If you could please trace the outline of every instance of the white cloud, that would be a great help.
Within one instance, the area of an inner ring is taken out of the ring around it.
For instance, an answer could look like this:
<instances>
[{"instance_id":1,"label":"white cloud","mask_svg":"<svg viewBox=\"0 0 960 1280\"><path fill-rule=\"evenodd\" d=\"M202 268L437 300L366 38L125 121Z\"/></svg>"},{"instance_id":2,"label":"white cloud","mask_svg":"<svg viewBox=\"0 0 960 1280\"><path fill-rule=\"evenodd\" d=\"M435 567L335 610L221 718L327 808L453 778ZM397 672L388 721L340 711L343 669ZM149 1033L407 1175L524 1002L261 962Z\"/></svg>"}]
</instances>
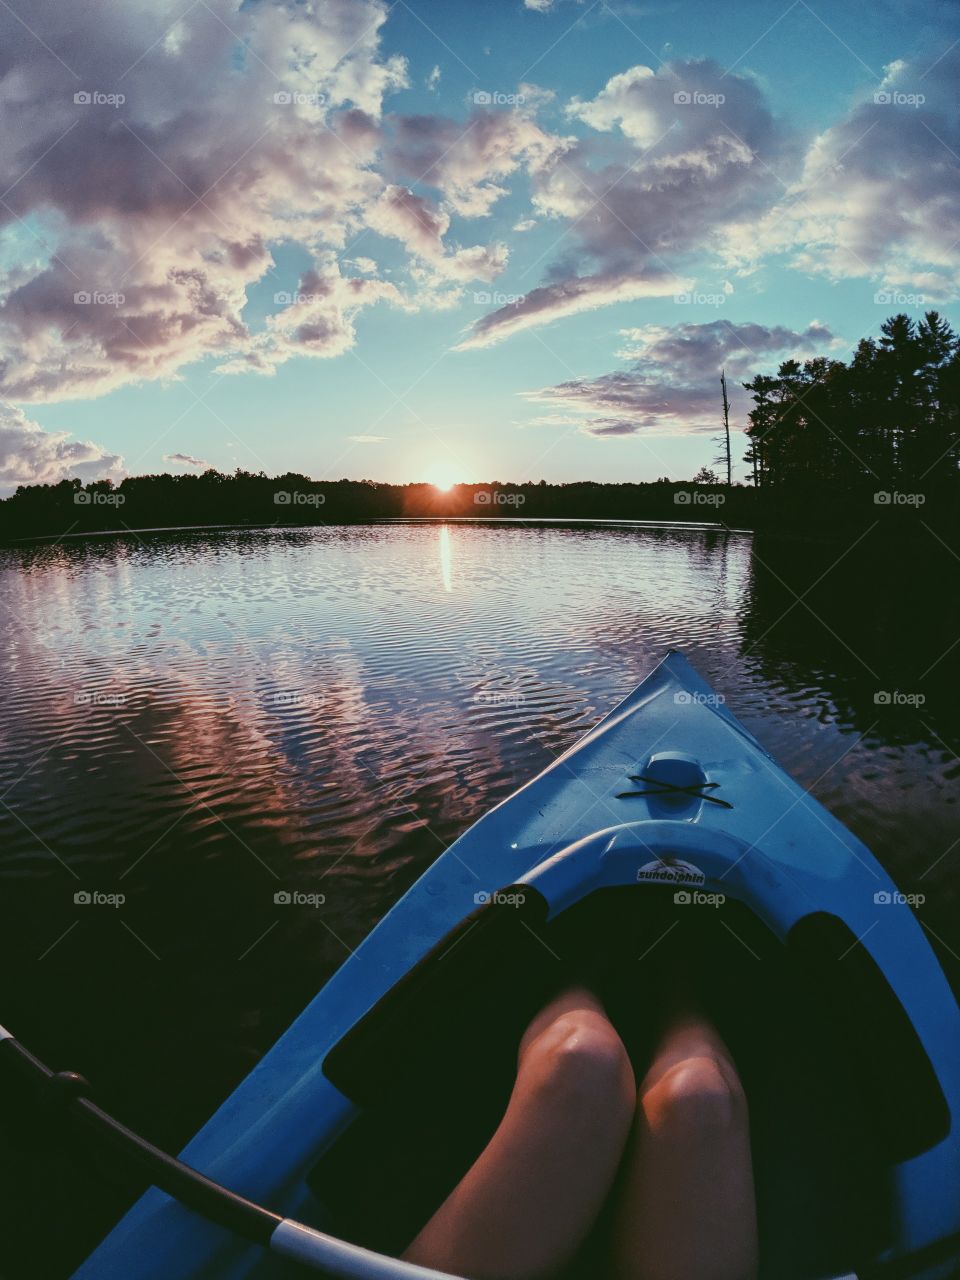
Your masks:
<instances>
[{"instance_id":1,"label":"white cloud","mask_svg":"<svg viewBox=\"0 0 960 1280\"><path fill-rule=\"evenodd\" d=\"M833 280L865 277L892 287L921 290L932 300L957 296L960 277L960 109L955 88L960 78L960 48L950 48L943 56L891 63L881 84L837 123L816 137L808 148L800 176L760 223L749 221L730 227L727 244L730 263L744 270L754 268L771 254L786 254L796 269Z\"/></svg>"},{"instance_id":2,"label":"white cloud","mask_svg":"<svg viewBox=\"0 0 960 1280\"><path fill-rule=\"evenodd\" d=\"M443 252L443 236L449 228L449 216L428 199L414 194L407 186L391 185L386 187L378 199L369 207L366 220L370 227L381 234L395 238L420 257L440 257Z\"/></svg>"},{"instance_id":3,"label":"white cloud","mask_svg":"<svg viewBox=\"0 0 960 1280\"><path fill-rule=\"evenodd\" d=\"M183 465L206 469L211 467L212 464L205 460L186 453L178 452L175 453L162 455L163 460L178 463Z\"/></svg>"},{"instance_id":4,"label":"white cloud","mask_svg":"<svg viewBox=\"0 0 960 1280\"><path fill-rule=\"evenodd\" d=\"M295 356L336 357L354 346L356 335L354 320L361 308L383 301L403 306L404 301L398 289L390 282L364 277L346 277L341 274L334 257L318 258L317 266L303 275L297 289L282 310L268 317L265 331L252 337L241 351L217 370L222 373L260 372L271 373L279 366Z\"/></svg>"},{"instance_id":5,"label":"white cloud","mask_svg":"<svg viewBox=\"0 0 960 1280\"><path fill-rule=\"evenodd\" d=\"M242 317L247 289L273 269L270 245L287 240L316 253L346 245L362 228L364 208L384 187L376 170L383 96L407 83L404 61L379 54L379 29L388 14L384 0L329 0L321 6L298 6L275 0L239 7L234 0L214 0L185 10L171 0L131 7L120 0L90 0L81 29L70 6L36 0L27 30L10 9L0 9L0 44L3 54L0 106L8 126L0 136L0 189L7 191L0 217L35 257L37 245L25 227L53 246L44 261L0 274L0 392L21 402L97 395L129 382L174 376L183 365L209 354L242 359L252 341ZM342 331L333 327L331 349L342 350ZM315 354L327 354L320 340L308 345Z\"/></svg>"},{"instance_id":6,"label":"white cloud","mask_svg":"<svg viewBox=\"0 0 960 1280\"><path fill-rule=\"evenodd\" d=\"M568 413L574 412L583 433L600 438L638 434L662 435L717 430L719 418L719 372L725 367L732 404L737 408L744 395L737 381L787 357L811 355L836 342L828 327L814 320L803 332L780 326L715 321L703 324L655 325L622 331L628 345L623 355L636 361L631 367L592 378L574 378L557 385L523 393L529 402L548 406L554 413L533 419L533 424L566 425Z\"/></svg>"},{"instance_id":7,"label":"white cloud","mask_svg":"<svg viewBox=\"0 0 960 1280\"><path fill-rule=\"evenodd\" d=\"M67 431L45 431L19 408L0 404L0 491L9 493L19 485L54 483L67 478L79 477L86 481L104 478L121 479L123 474L123 457L109 453L91 441L73 441Z\"/></svg>"},{"instance_id":8,"label":"white cloud","mask_svg":"<svg viewBox=\"0 0 960 1280\"><path fill-rule=\"evenodd\" d=\"M471 330L455 349L460 350L490 346L517 332L551 322L560 318L614 303L667 295L690 288L691 281L651 270L642 275L611 273L603 275L569 278L555 284L538 287L515 302L488 313L472 326Z\"/></svg>"},{"instance_id":9,"label":"white cloud","mask_svg":"<svg viewBox=\"0 0 960 1280\"><path fill-rule=\"evenodd\" d=\"M562 256L548 268L548 282L529 292L523 303L481 318L461 347L486 346L513 332L588 308L622 300L680 292L690 287L687 276L693 255L719 254L725 227L764 213L780 189L771 166L791 154L792 142L775 121L757 85L748 77L727 73L711 59L668 62L655 71L639 65L611 78L593 100L574 99L567 107L568 116L602 135L555 141L531 167L534 209L543 217L566 223L557 248Z\"/></svg>"},{"instance_id":10,"label":"white cloud","mask_svg":"<svg viewBox=\"0 0 960 1280\"><path fill-rule=\"evenodd\" d=\"M507 247L500 242L447 251L443 238L449 229L450 217L431 200L417 195L405 186L392 185L387 187L368 211L367 220L372 229L402 242L410 252L429 264L430 271L424 274L433 282L447 281L492 280L503 270L507 259Z\"/></svg>"},{"instance_id":11,"label":"white cloud","mask_svg":"<svg viewBox=\"0 0 960 1280\"><path fill-rule=\"evenodd\" d=\"M515 109L475 109L465 121L437 116L394 116L389 119L389 136L385 145L385 164L409 182L427 185L440 191L449 210L466 217L484 217L507 191L501 182L523 166L535 173L572 142L545 133L533 118L533 109L543 96L534 86L522 85L518 91L525 101Z\"/></svg>"}]
</instances>

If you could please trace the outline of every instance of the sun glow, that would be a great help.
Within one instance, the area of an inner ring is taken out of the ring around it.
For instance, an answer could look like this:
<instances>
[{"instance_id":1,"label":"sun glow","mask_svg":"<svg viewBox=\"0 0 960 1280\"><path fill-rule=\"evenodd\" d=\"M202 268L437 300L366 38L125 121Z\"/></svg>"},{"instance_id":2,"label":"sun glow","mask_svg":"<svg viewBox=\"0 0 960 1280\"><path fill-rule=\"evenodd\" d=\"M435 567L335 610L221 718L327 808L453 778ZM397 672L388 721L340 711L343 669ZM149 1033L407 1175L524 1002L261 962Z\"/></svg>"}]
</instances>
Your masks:
<instances>
[{"instance_id":1,"label":"sun glow","mask_svg":"<svg viewBox=\"0 0 960 1280\"><path fill-rule=\"evenodd\" d=\"M448 491L459 482L459 476L454 465L448 462L438 461L427 467L424 473L424 480L440 491Z\"/></svg>"}]
</instances>

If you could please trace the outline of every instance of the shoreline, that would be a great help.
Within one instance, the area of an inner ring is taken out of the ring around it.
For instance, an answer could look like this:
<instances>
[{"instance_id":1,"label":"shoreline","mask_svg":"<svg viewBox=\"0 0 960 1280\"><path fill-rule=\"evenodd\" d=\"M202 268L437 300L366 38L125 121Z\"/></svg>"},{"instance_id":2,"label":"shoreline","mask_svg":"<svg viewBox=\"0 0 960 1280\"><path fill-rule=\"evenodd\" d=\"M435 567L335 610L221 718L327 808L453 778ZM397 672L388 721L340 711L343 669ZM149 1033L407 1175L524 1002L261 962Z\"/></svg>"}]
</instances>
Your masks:
<instances>
[{"instance_id":1,"label":"shoreline","mask_svg":"<svg viewBox=\"0 0 960 1280\"><path fill-rule=\"evenodd\" d=\"M15 549L88 540L131 538L137 540L158 535L248 532L300 532L318 529L403 525L459 525L506 529L567 528L674 530L688 533L717 534L811 542L829 543L854 535L875 532L883 539L912 544L922 538L924 530L900 525L881 528L878 521L873 526L848 524L826 527L812 522L809 529L792 523L754 527L729 526L716 522L704 522L571 516L567 517L424 516L349 518L300 524L255 524L250 522L133 526L41 534L30 534L17 538L0 538L0 549Z\"/></svg>"},{"instance_id":2,"label":"shoreline","mask_svg":"<svg viewBox=\"0 0 960 1280\"><path fill-rule=\"evenodd\" d=\"M752 535L756 530L730 527L714 522L616 519L581 517L496 517L415 516L411 517L372 517L368 519L346 519L300 524L261 524L245 523L162 525L84 530L59 534L33 534L18 538L0 539L0 547L14 547L38 543L59 543L71 540L134 536L156 534L217 531L287 531L380 525L452 524L524 528L532 526L553 526L566 527L585 526L681 529L688 531Z\"/></svg>"}]
</instances>

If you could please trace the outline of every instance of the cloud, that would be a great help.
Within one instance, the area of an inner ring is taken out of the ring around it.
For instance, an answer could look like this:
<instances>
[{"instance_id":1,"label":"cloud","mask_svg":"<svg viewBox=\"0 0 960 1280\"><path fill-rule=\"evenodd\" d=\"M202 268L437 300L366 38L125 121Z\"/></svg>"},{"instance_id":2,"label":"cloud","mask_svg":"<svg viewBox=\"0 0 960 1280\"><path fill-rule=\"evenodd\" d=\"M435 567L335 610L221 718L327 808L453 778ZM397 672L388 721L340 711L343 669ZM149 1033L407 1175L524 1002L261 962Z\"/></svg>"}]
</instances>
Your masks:
<instances>
[{"instance_id":1,"label":"cloud","mask_svg":"<svg viewBox=\"0 0 960 1280\"><path fill-rule=\"evenodd\" d=\"M0 108L9 125L0 136L0 219L30 265L0 273L0 392L22 401L98 395L128 382L174 376L183 365L207 355L243 354L251 339L242 316L247 289L273 269L271 243L294 242L316 254L343 246L362 229L364 208L385 186L376 170L383 96L407 83L404 61L378 53L379 28L388 14L383 0L328 0L323 6L299 6L278 0L240 6L233 0L213 0L180 13L168 4L129 7L118 0L90 0L81 34L72 11L50 0L36 0L27 30L10 9L0 9ZM342 333L334 326L332 348L342 349ZM320 341L305 345L324 355Z\"/></svg>"},{"instance_id":2,"label":"cloud","mask_svg":"<svg viewBox=\"0 0 960 1280\"><path fill-rule=\"evenodd\" d=\"M380 280L373 259L354 260L370 286L331 285L311 324L300 309L294 334L287 316L252 333L244 316L250 288L274 272L274 245L297 245L329 276L328 256L351 246L369 225L400 241L412 259L402 283L411 306L449 306L452 288L470 279L491 280L507 262L505 245L446 245L452 207L441 189L442 204L386 179L381 169L384 98L409 83L404 59L380 51L380 30L390 10L386 0L325 0L324 5L300 5L288 0L215 0L180 11L170 1L130 7L121 0L89 0L81 33L73 14L53 0L35 0L28 30L9 8L0 7L0 109L8 126L0 135L0 226L11 246L0 269L0 393L22 402L98 396L126 384L177 377L189 363L212 356L222 368L272 371L286 350L319 357L339 355L355 340L352 318L361 307L399 296L397 285ZM442 158L454 121L437 125L436 177L462 201L493 199L495 194L483 173L498 180L546 142L532 119L509 123L502 112L476 121L475 136ZM408 143L417 130L399 129Z\"/></svg>"},{"instance_id":3,"label":"cloud","mask_svg":"<svg viewBox=\"0 0 960 1280\"><path fill-rule=\"evenodd\" d=\"M467 336L457 345L456 350L491 346L516 332L538 326L563 317L613 303L665 295L690 287L690 282L651 270L644 275L609 274L566 279L556 284L538 287L515 302L488 313L473 325Z\"/></svg>"},{"instance_id":4,"label":"cloud","mask_svg":"<svg viewBox=\"0 0 960 1280\"><path fill-rule=\"evenodd\" d=\"M631 435L636 433L637 427L633 421L628 419L604 418L593 418L587 426L587 434L600 438L608 438Z\"/></svg>"},{"instance_id":5,"label":"cloud","mask_svg":"<svg viewBox=\"0 0 960 1280\"><path fill-rule=\"evenodd\" d=\"M435 64L431 71L425 79L425 87L431 91L435 91L439 86L442 74L440 66Z\"/></svg>"},{"instance_id":6,"label":"cloud","mask_svg":"<svg viewBox=\"0 0 960 1280\"><path fill-rule=\"evenodd\" d=\"M513 227L514 232L524 233L534 228L537 224L536 219L524 219L517 222Z\"/></svg>"},{"instance_id":7,"label":"cloud","mask_svg":"<svg viewBox=\"0 0 960 1280\"><path fill-rule=\"evenodd\" d=\"M240 353L219 367L218 372L228 374L256 371L269 374L294 356L335 357L350 349L356 340L355 317L362 308L383 301L403 306L402 295L393 283L367 277L344 277L334 257L329 254L303 275L294 294L277 296L286 303L282 310L268 317L265 330L251 338Z\"/></svg>"},{"instance_id":8,"label":"cloud","mask_svg":"<svg viewBox=\"0 0 960 1280\"><path fill-rule=\"evenodd\" d=\"M174 462L199 468L210 468L212 464L205 460L180 452L162 455L164 461Z\"/></svg>"},{"instance_id":9,"label":"cloud","mask_svg":"<svg viewBox=\"0 0 960 1280\"><path fill-rule=\"evenodd\" d=\"M471 218L487 216L496 202L507 192L501 181L523 166L535 173L572 142L545 133L535 121L531 112L544 95L531 86L521 86L518 95L523 101L514 109L475 108L465 121L434 115L395 115L388 118L388 130L383 159L388 170L407 181L437 189L452 212Z\"/></svg>"},{"instance_id":10,"label":"cloud","mask_svg":"<svg viewBox=\"0 0 960 1280\"><path fill-rule=\"evenodd\" d=\"M73 441L67 431L51 432L45 431L19 408L0 404L0 491L10 493L18 485L54 483L67 478L79 477L84 480L106 478L121 479L123 472L123 457L112 454L90 441Z\"/></svg>"},{"instance_id":11,"label":"cloud","mask_svg":"<svg viewBox=\"0 0 960 1280\"><path fill-rule=\"evenodd\" d=\"M800 271L833 279L866 278L925 291L932 298L957 297L960 276L960 170L955 159L960 151L960 109L955 88L960 76L960 48L951 48L945 54L889 64L882 84L838 122L815 138L807 151L800 176L759 224L747 222L730 228L728 248L731 263L742 268L751 268L768 255L783 252Z\"/></svg>"},{"instance_id":12,"label":"cloud","mask_svg":"<svg viewBox=\"0 0 960 1280\"><path fill-rule=\"evenodd\" d=\"M523 393L525 399L556 411L533 421L563 425L571 410L580 416L575 420L585 434L600 438L638 434L673 434L717 430L719 418L719 372L726 367L732 405L742 396L737 380L783 357L810 355L837 341L827 327L816 320L801 332L781 326L715 321L703 324L655 325L622 331L628 345L623 355L634 360L632 367L592 378L575 378L554 386Z\"/></svg>"},{"instance_id":13,"label":"cloud","mask_svg":"<svg viewBox=\"0 0 960 1280\"><path fill-rule=\"evenodd\" d=\"M370 227L381 234L399 240L409 251L430 265L429 277L434 283L447 280L464 282L473 279L490 281L502 272L507 260L507 248L502 242L447 251L443 238L449 229L450 216L430 199L417 195L405 186L389 185L367 212L367 221Z\"/></svg>"},{"instance_id":14,"label":"cloud","mask_svg":"<svg viewBox=\"0 0 960 1280\"><path fill-rule=\"evenodd\" d=\"M602 167L595 165L601 154L595 140L589 138L544 175L534 202L546 213L582 219L576 228L586 250L604 259L648 260L656 254L678 254L716 244L720 228L748 212L766 209L780 188L768 165L789 152L792 143L772 115L758 86L749 77L727 74L710 58L665 63L656 72L640 65L612 78L593 101L572 100L567 114L601 132L629 144L624 154Z\"/></svg>"},{"instance_id":15,"label":"cloud","mask_svg":"<svg viewBox=\"0 0 960 1280\"><path fill-rule=\"evenodd\" d=\"M723 365L737 376L749 373L770 354L786 351L798 356L820 351L836 341L830 329L821 322L813 320L803 332L783 326L768 326L750 322L735 323L717 320L706 323L688 323L671 326L652 325L620 331L628 345L619 353L623 358L655 363L669 368L673 377L682 381L692 379L705 371L719 371Z\"/></svg>"},{"instance_id":16,"label":"cloud","mask_svg":"<svg viewBox=\"0 0 960 1280\"><path fill-rule=\"evenodd\" d=\"M23 402L100 395L126 383L176 378L190 362L213 356L221 371L270 373L293 355L334 358L355 343L358 312L383 301L408 309L455 306L464 282L494 280L509 258L503 242L462 245L450 239L452 218L485 218L521 171L530 179L534 216L516 223L519 232L545 218L566 225L563 254L521 302L480 318L461 346L487 346L525 328L613 302L662 295L688 286L684 257L712 244L719 230L758 211L770 180L763 167L782 143L755 83L704 61L637 67L611 78L593 99L573 99L566 117L590 137L558 136L540 126L534 113L552 94L531 84L519 84L513 106L474 104L466 118L383 113L386 96L409 84L405 61L379 49L387 0L331 0L319 7L274 0L249 5L217 0L176 13L164 6L121 7L121 0L93 0L85 23L96 39L80 38L70 13L52 0L36 0L29 31L0 5L0 105L14 125L0 136L1 213L19 265L0 272L0 393ZM249 289L274 271L273 247L282 243L305 248L315 264L293 302L252 332L244 318ZM409 259L388 281L370 256L339 265L336 258L368 228L401 244ZM720 106L677 105L677 93L725 95Z\"/></svg>"},{"instance_id":17,"label":"cloud","mask_svg":"<svg viewBox=\"0 0 960 1280\"><path fill-rule=\"evenodd\" d=\"M725 228L762 215L781 189L771 167L789 159L796 146L771 113L758 86L748 77L726 73L711 59L667 62L656 71L639 65L611 78L593 100L572 99L566 115L593 131L581 139L555 139L531 167L533 209L542 217L564 222L563 254L548 270L548 281L527 295L527 304L481 318L461 347L488 345L512 332L606 303L685 290L693 256L720 252Z\"/></svg>"},{"instance_id":18,"label":"cloud","mask_svg":"<svg viewBox=\"0 0 960 1280\"><path fill-rule=\"evenodd\" d=\"M370 208L367 215L368 224L381 234L398 239L409 249L423 257L440 257L443 252L442 238L449 227L450 218L429 199L416 195L406 186L388 185L379 198Z\"/></svg>"},{"instance_id":19,"label":"cloud","mask_svg":"<svg viewBox=\"0 0 960 1280\"><path fill-rule=\"evenodd\" d=\"M360 444L371 444L386 442L390 437L375 435L362 435L351 435L347 437L352 442Z\"/></svg>"}]
</instances>

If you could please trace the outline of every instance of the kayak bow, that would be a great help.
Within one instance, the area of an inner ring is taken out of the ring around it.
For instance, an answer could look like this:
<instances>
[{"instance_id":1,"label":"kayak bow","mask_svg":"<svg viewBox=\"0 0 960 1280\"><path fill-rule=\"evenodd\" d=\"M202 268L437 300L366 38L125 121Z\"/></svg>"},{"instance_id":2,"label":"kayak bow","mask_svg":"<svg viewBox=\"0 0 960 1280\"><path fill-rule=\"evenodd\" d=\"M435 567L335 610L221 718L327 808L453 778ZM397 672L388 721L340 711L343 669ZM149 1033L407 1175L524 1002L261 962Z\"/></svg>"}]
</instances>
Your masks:
<instances>
[{"instance_id":1,"label":"kayak bow","mask_svg":"<svg viewBox=\"0 0 960 1280\"><path fill-rule=\"evenodd\" d=\"M693 982L735 1052L747 1085L755 1134L765 1274L782 1280L890 1273L938 1280L953 1273L960 1229L960 1011L911 907L867 848L780 769L681 655L672 651L626 700L552 765L473 825L419 878L187 1146L181 1160L247 1199L375 1250L398 1251L461 1173L501 1107L519 1031L550 990L575 972L610 988L609 1007L635 1019L637 1044L677 969ZM154 1188L141 1199L78 1271L74 1280L160 1280L278 1274L260 1251ZM383 1258L356 1276L404 1274Z\"/></svg>"}]
</instances>

